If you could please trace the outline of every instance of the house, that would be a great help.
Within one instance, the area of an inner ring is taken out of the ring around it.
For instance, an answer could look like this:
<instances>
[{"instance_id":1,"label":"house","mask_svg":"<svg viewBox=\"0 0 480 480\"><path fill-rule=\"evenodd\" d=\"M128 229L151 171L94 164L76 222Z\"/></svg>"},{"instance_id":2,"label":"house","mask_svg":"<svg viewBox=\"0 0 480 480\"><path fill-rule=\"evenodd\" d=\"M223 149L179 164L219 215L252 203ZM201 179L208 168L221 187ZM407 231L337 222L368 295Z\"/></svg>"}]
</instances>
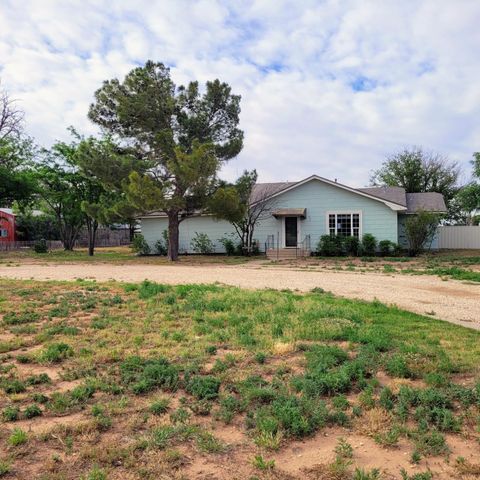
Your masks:
<instances>
[{"instance_id":1,"label":"house","mask_svg":"<svg viewBox=\"0 0 480 480\"><path fill-rule=\"evenodd\" d=\"M280 250L287 257L289 252L301 250L305 254L315 247L321 235L332 234L361 237L366 233L374 235L378 241L389 240L406 247L405 228L405 218L421 210L442 213L446 212L446 206L442 195L438 193L406 193L404 189L399 187L387 187L353 188L316 175L297 182L263 183L256 184L252 193L251 205L256 205L260 202L269 207L255 229L254 236L261 251ZM215 246L215 252L224 252L223 246L218 240L228 235L234 235L235 231L232 225L225 221L215 219L212 215L200 212L183 220L180 225L179 245L181 253L192 253L191 241L196 232L207 234ZM162 232L167 229L168 223L166 216L163 212L151 212L140 217L142 234L151 247L162 237Z\"/></svg>"},{"instance_id":2,"label":"house","mask_svg":"<svg viewBox=\"0 0 480 480\"><path fill-rule=\"evenodd\" d=\"M6 208L0 208L0 242L11 242L16 240L15 214L14 214L12 209Z\"/></svg>"}]
</instances>

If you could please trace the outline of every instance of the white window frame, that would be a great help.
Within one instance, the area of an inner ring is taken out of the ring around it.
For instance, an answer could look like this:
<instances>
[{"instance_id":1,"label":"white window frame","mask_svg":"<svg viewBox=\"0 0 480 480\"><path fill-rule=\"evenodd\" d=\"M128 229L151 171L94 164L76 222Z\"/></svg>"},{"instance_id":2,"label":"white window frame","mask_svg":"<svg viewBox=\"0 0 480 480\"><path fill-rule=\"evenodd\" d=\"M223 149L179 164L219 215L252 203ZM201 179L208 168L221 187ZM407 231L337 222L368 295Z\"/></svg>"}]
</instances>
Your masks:
<instances>
[{"instance_id":1,"label":"white window frame","mask_svg":"<svg viewBox=\"0 0 480 480\"><path fill-rule=\"evenodd\" d=\"M0 228L0 237L3 238L7 238L8 236L8 229L4 228Z\"/></svg>"},{"instance_id":2,"label":"white window frame","mask_svg":"<svg viewBox=\"0 0 480 480\"><path fill-rule=\"evenodd\" d=\"M353 236L353 215L358 213L359 217L359 239L361 239L363 235L363 218L362 211L348 210L340 211L338 210L333 211L326 211L326 234L330 235L329 216L332 215L352 215L351 222L351 236ZM337 235L337 219L335 216L335 235Z\"/></svg>"},{"instance_id":3,"label":"white window frame","mask_svg":"<svg viewBox=\"0 0 480 480\"><path fill-rule=\"evenodd\" d=\"M296 247L287 247L286 244L285 219L287 217L292 217L297 218L297 247L301 240L301 218L300 216L292 215L288 215L286 216L282 216L282 248L298 248Z\"/></svg>"}]
</instances>

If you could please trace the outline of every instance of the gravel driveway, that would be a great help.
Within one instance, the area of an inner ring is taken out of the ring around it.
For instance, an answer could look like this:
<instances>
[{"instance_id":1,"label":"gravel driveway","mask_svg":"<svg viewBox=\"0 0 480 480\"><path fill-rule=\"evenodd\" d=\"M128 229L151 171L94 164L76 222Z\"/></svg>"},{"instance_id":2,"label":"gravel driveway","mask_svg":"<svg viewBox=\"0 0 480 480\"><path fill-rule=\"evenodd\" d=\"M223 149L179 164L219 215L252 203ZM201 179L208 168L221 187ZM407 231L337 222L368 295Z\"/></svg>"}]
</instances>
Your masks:
<instances>
[{"instance_id":1,"label":"gravel driveway","mask_svg":"<svg viewBox=\"0 0 480 480\"><path fill-rule=\"evenodd\" d=\"M164 266L131 264L127 265L93 264L22 264L15 266L0 265L0 277L9 278L45 280L72 280L77 278L92 279L103 281L114 279L118 281L138 282L147 279L162 283L174 284L195 283L212 283L217 282L247 288L297 289L301 291L308 291L315 287L320 287L337 295L352 298L371 300L375 298L387 304L395 304L404 309L442 319L471 328L480 329L480 284L468 284L453 280L444 281L437 277L424 275L416 276L372 273L319 271L301 270L286 266L267 267L253 264L234 266L203 265L199 266L172 265Z\"/></svg>"}]
</instances>

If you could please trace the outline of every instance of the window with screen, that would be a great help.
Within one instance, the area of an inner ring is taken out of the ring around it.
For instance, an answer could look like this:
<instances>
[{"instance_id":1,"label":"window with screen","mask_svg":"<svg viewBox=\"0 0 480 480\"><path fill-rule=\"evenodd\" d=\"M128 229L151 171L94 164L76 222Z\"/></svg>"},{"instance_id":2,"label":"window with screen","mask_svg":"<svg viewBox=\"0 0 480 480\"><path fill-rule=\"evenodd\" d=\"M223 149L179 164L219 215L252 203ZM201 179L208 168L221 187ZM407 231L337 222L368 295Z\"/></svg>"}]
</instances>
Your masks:
<instances>
[{"instance_id":1,"label":"window with screen","mask_svg":"<svg viewBox=\"0 0 480 480\"><path fill-rule=\"evenodd\" d=\"M360 237L360 213L330 213L328 216L328 226L330 235L353 236Z\"/></svg>"}]
</instances>

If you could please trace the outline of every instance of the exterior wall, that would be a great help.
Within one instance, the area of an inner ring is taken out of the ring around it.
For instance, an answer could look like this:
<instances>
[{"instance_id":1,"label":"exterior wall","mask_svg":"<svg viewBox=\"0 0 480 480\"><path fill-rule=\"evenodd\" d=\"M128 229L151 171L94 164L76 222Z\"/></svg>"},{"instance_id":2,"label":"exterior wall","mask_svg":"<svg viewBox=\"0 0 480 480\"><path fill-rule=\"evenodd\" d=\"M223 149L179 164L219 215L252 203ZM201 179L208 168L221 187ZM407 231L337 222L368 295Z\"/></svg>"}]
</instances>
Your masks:
<instances>
[{"instance_id":1,"label":"exterior wall","mask_svg":"<svg viewBox=\"0 0 480 480\"><path fill-rule=\"evenodd\" d=\"M312 250L316 246L321 235L328 233L327 226L327 214L337 212L361 213L360 226L360 235L371 232L379 241L385 239L397 242L397 213L381 202L368 198L316 180L307 183L272 199L275 208L306 208L306 219L299 219L299 241L303 240L306 235L310 235ZM265 242L269 234L279 235L279 245L282 246L284 241L284 234L282 227L282 220L272 217L265 221L256 229L254 237L259 240L261 246Z\"/></svg>"},{"instance_id":2,"label":"exterior wall","mask_svg":"<svg viewBox=\"0 0 480 480\"><path fill-rule=\"evenodd\" d=\"M299 241L303 240L307 234L311 237L311 248L315 249L321 235L327 234L327 213L340 212L360 213L360 235L367 233L373 234L378 241L383 240L398 241L398 228L397 213L381 202L342 189L316 180L312 181L282 194L272 200L272 209L285 208L306 208L306 218L298 220L299 236ZM190 242L196 232L207 234L215 245L215 252L223 252L223 246L219 244L218 239L234 232L233 228L228 222L215 220L209 216L187 218L180 225L180 253L191 252ZM258 242L263 252L268 235L274 235L281 248L284 241L283 220L270 216L255 228L254 237ZM149 244L153 247L154 243L162 237L162 233L167 227L167 218L142 218L141 223L142 233Z\"/></svg>"},{"instance_id":3,"label":"exterior wall","mask_svg":"<svg viewBox=\"0 0 480 480\"><path fill-rule=\"evenodd\" d=\"M191 246L191 240L195 237L195 232L207 234L214 245L214 249L215 253L225 253L223 245L218 240L223 237L235 233L233 226L227 222L216 220L210 216L201 216L199 217L191 217L182 221L179 228L179 253L193 253ZM163 239L163 231L168 229L168 222L167 218L141 218L141 230L142 234L153 250L155 244L159 239ZM233 241L237 242L235 236Z\"/></svg>"},{"instance_id":4,"label":"exterior wall","mask_svg":"<svg viewBox=\"0 0 480 480\"><path fill-rule=\"evenodd\" d=\"M16 237L15 232L15 216L4 212L0 211L0 242L11 242L15 241ZM6 236L2 235L6 232Z\"/></svg>"}]
</instances>

